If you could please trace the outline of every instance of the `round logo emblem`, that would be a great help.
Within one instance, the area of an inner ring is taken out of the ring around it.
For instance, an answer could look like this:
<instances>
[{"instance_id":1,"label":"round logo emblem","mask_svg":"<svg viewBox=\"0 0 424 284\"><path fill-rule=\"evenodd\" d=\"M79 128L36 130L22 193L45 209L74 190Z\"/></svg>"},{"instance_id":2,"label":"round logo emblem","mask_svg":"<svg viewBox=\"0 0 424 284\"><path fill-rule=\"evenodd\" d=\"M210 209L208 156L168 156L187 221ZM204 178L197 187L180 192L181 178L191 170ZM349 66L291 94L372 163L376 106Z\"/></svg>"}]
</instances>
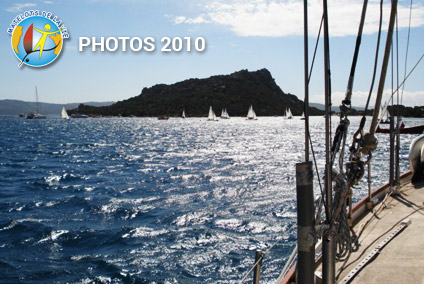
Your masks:
<instances>
[{"instance_id":1,"label":"round logo emblem","mask_svg":"<svg viewBox=\"0 0 424 284\"><path fill-rule=\"evenodd\" d=\"M54 61L59 55L62 49L63 37L61 30L54 22L47 18L39 16L33 16L28 18L27 18L18 24L15 28L12 35L11 42L14 53L20 61L20 65L25 64L29 66L40 67L47 65Z\"/></svg>"}]
</instances>

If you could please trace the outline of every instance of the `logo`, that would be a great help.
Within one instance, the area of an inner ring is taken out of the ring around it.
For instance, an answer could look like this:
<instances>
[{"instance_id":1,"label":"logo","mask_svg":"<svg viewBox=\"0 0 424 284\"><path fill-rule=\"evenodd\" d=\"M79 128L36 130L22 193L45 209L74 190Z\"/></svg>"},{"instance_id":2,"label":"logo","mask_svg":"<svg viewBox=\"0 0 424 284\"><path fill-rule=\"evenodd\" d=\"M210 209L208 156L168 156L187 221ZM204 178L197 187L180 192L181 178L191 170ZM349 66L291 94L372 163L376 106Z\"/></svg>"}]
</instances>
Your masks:
<instances>
[{"instance_id":1,"label":"logo","mask_svg":"<svg viewBox=\"0 0 424 284\"><path fill-rule=\"evenodd\" d=\"M49 64L59 57L63 46L63 40L70 37L69 36L67 29L56 16L54 16L50 13L34 11L28 11L23 14L17 16L10 26L7 33L11 34L11 43L13 51L20 62L19 67L23 64L33 67L41 67Z\"/></svg>"}]
</instances>

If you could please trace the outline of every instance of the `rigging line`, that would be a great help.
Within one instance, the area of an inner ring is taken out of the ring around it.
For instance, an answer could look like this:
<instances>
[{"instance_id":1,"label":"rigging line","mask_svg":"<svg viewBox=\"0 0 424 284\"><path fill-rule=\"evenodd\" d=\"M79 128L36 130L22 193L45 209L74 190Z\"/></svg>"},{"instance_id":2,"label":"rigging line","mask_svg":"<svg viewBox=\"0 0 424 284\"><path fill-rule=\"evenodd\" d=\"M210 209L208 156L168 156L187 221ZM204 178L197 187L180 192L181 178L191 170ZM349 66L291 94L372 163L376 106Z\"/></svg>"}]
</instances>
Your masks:
<instances>
[{"instance_id":1,"label":"rigging line","mask_svg":"<svg viewBox=\"0 0 424 284\"><path fill-rule=\"evenodd\" d=\"M392 193L387 193L383 199L379 204L378 207L374 208L374 211L368 219L362 225L358 230L359 234L357 235L358 241L364 231L371 222L373 219L378 218L378 214L386 207L387 207L386 200L390 197ZM337 279L343 271L355 263L364 254L363 252L360 256L355 259L350 261L350 263L348 263L349 259L346 259L343 264L339 267L337 275ZM364 252L366 251L365 249Z\"/></svg>"},{"instance_id":2,"label":"rigging line","mask_svg":"<svg viewBox=\"0 0 424 284\"><path fill-rule=\"evenodd\" d=\"M264 256L265 255L263 255L258 258L258 259L251 268L245 275L239 283L240 284L244 283L247 278L250 274L261 261L263 260Z\"/></svg>"},{"instance_id":3,"label":"rigging line","mask_svg":"<svg viewBox=\"0 0 424 284\"><path fill-rule=\"evenodd\" d=\"M398 0L393 0L391 4L389 23L386 40L380 73L380 77L378 87L374 108L373 114L371 122L369 129L369 133L372 138L375 133L377 123L379 114L384 87L386 78L388 62L390 53L390 48L393 43L393 33L394 27L397 11L397 6Z\"/></svg>"},{"instance_id":4,"label":"rigging line","mask_svg":"<svg viewBox=\"0 0 424 284\"><path fill-rule=\"evenodd\" d=\"M368 109L370 100L372 95L372 92L375 82L377 68L378 60L379 49L381 36L382 23L383 11L383 0L381 0L380 3L380 13L379 26L377 42L376 49L374 65L373 74L370 88L369 93L366 104L362 119L365 120L365 116Z\"/></svg>"},{"instance_id":5,"label":"rigging line","mask_svg":"<svg viewBox=\"0 0 424 284\"><path fill-rule=\"evenodd\" d=\"M368 1L369 0L364 0L361 15L360 23L357 36L355 48L349 77L348 84L345 96L345 98L342 102L343 106L345 106L345 108L341 110L344 111L342 110L347 110L351 105L351 99L354 79L358 56L361 43L362 34L365 20Z\"/></svg>"},{"instance_id":6,"label":"rigging line","mask_svg":"<svg viewBox=\"0 0 424 284\"><path fill-rule=\"evenodd\" d=\"M396 23L395 21L396 27L396 85L399 86L399 48L398 31L398 17L396 14ZM399 92L397 92L397 105L399 105ZM398 117L398 109L396 112L396 113Z\"/></svg>"},{"instance_id":7,"label":"rigging line","mask_svg":"<svg viewBox=\"0 0 424 284\"><path fill-rule=\"evenodd\" d=\"M412 0L411 0L410 5L409 22L407 38L406 52L405 55L404 78L405 78L407 70L407 64L409 48L410 36L411 19L412 15ZM404 84L401 91L401 105L403 101L404 86Z\"/></svg>"},{"instance_id":8,"label":"rigging line","mask_svg":"<svg viewBox=\"0 0 424 284\"><path fill-rule=\"evenodd\" d=\"M310 70L308 78L308 84L309 84L311 77L315 60L318 46L320 38L322 27L324 19L324 15L323 14L321 21L319 30L316 43L315 46L313 58L311 64Z\"/></svg>"},{"instance_id":9,"label":"rigging line","mask_svg":"<svg viewBox=\"0 0 424 284\"><path fill-rule=\"evenodd\" d=\"M282 237L281 237L271 245L267 250L268 251L263 252L261 257L260 255L259 259L254 263L254 264L251 268L245 275L239 283L240 284L241 284L246 280L249 275L255 268L258 264L258 263L262 261L265 257L274 247L275 246L283 240L285 239Z\"/></svg>"},{"instance_id":10,"label":"rigging line","mask_svg":"<svg viewBox=\"0 0 424 284\"><path fill-rule=\"evenodd\" d=\"M313 147L313 143L310 134L309 130L308 132L309 141L311 149L311 150L313 157L314 165L317 176L320 189L320 190L324 204L324 206L326 206L325 201L323 189L321 181L317 164L316 159L315 152ZM323 14L320 25L316 42L313 55L310 69L308 79L308 84L309 84L311 77L317 52L317 50L319 42L323 24L324 18L324 14Z\"/></svg>"},{"instance_id":11,"label":"rigging line","mask_svg":"<svg viewBox=\"0 0 424 284\"><path fill-rule=\"evenodd\" d=\"M323 26L324 35L323 39L324 47L324 68L325 106L325 148L325 187L327 203L326 210L326 220L328 223L331 219L332 209L331 210L332 202L332 187L331 164L331 159L330 154L331 144L330 127L331 105L330 96L331 98L330 82L331 82L330 78L331 74L330 63L329 57L330 57L329 35L327 1L323 0L324 21Z\"/></svg>"},{"instance_id":12,"label":"rigging line","mask_svg":"<svg viewBox=\"0 0 424 284\"><path fill-rule=\"evenodd\" d=\"M397 104L396 113L397 117L396 122L395 143L394 142L395 160L394 166L395 168L395 184L398 185L399 179L398 180L400 168L399 167L399 155L400 135L400 131L399 131L401 123L400 111L399 104L400 106L399 97L399 91L397 91ZM399 90L399 50L398 29L398 16L396 13L396 43L397 49L396 47L397 72L397 86Z\"/></svg>"},{"instance_id":13,"label":"rigging line","mask_svg":"<svg viewBox=\"0 0 424 284\"><path fill-rule=\"evenodd\" d=\"M309 67L309 60L308 56L309 54L308 31L308 9L307 0L305 0L303 5L304 9L304 86L305 90L304 101L305 137L305 162L309 162L309 143L308 138L310 130L309 123L309 73L308 75Z\"/></svg>"},{"instance_id":14,"label":"rigging line","mask_svg":"<svg viewBox=\"0 0 424 284\"><path fill-rule=\"evenodd\" d=\"M392 45L391 61L391 91L393 94L394 90L394 71L393 73L394 68L393 51L393 47ZM394 100L393 102L393 97L386 103L389 104L391 100L391 105L393 108Z\"/></svg>"},{"instance_id":15,"label":"rigging line","mask_svg":"<svg viewBox=\"0 0 424 284\"><path fill-rule=\"evenodd\" d=\"M393 96L399 89L401 87L405 84L406 81L415 69L419 64L424 57L424 53L423 53L420 58L405 78L397 88L391 95L389 99L390 101L393 97Z\"/></svg>"},{"instance_id":16,"label":"rigging line","mask_svg":"<svg viewBox=\"0 0 424 284\"><path fill-rule=\"evenodd\" d=\"M324 205L324 207L326 207L326 203L325 196L320 177L316 160L315 152L313 146L312 140L310 134L311 133L308 133L310 145L311 146L311 150L313 157L314 165L316 173L317 173L317 177L321 194L322 201Z\"/></svg>"}]
</instances>

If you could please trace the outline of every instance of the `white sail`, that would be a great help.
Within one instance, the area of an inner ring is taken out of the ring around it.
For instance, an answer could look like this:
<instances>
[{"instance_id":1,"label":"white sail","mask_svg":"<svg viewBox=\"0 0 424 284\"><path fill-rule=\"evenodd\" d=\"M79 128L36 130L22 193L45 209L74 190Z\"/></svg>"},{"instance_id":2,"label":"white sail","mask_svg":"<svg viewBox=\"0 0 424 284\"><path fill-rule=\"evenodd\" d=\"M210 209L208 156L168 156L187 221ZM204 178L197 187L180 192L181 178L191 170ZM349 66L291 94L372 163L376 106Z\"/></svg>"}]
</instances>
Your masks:
<instances>
[{"instance_id":1,"label":"white sail","mask_svg":"<svg viewBox=\"0 0 424 284\"><path fill-rule=\"evenodd\" d=\"M255 120L257 119L256 114L253 109L252 105L251 105L248 111L247 118L247 119L251 120Z\"/></svg>"},{"instance_id":2,"label":"white sail","mask_svg":"<svg viewBox=\"0 0 424 284\"><path fill-rule=\"evenodd\" d=\"M185 111L184 109L182 113L182 118L186 118Z\"/></svg>"},{"instance_id":3,"label":"white sail","mask_svg":"<svg viewBox=\"0 0 424 284\"><path fill-rule=\"evenodd\" d=\"M385 103L381 108L379 118L379 122L382 123L388 123L389 121L389 120L388 103Z\"/></svg>"},{"instance_id":4,"label":"white sail","mask_svg":"<svg viewBox=\"0 0 424 284\"><path fill-rule=\"evenodd\" d=\"M226 109L225 107L223 110L222 108L221 117L223 119L229 119L230 118Z\"/></svg>"},{"instance_id":5,"label":"white sail","mask_svg":"<svg viewBox=\"0 0 424 284\"><path fill-rule=\"evenodd\" d=\"M63 107L61 113L61 117L64 119L70 119L70 118L64 106Z\"/></svg>"},{"instance_id":6,"label":"white sail","mask_svg":"<svg viewBox=\"0 0 424 284\"><path fill-rule=\"evenodd\" d=\"M217 120L217 118L212 108L212 106L210 106L208 117L208 120L213 121Z\"/></svg>"},{"instance_id":7,"label":"white sail","mask_svg":"<svg viewBox=\"0 0 424 284\"><path fill-rule=\"evenodd\" d=\"M291 112L290 108L289 107L286 114L286 118L288 119L292 119L293 117L292 113Z\"/></svg>"}]
</instances>

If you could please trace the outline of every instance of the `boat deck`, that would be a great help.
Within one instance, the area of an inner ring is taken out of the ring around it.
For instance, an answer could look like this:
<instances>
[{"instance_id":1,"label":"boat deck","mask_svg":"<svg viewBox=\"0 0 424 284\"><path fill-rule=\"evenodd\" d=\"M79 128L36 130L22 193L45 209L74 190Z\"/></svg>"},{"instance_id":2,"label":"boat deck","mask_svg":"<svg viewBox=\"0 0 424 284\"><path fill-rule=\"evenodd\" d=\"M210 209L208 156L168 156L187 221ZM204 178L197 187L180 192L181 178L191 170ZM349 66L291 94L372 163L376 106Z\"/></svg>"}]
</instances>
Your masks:
<instances>
[{"instance_id":1,"label":"boat deck","mask_svg":"<svg viewBox=\"0 0 424 284\"><path fill-rule=\"evenodd\" d=\"M338 276L337 283L359 283L363 284L372 283L413 283L424 284L424 181L412 184L409 177L402 180L399 195L390 195L381 203L376 206L371 214L368 214L353 228L359 237L360 246L358 251L353 253L345 264L343 269ZM395 229L400 229L400 232L382 248L379 251L379 246ZM361 271L355 276L351 282L342 282L349 273L354 273L356 268ZM369 262L362 268L358 269L361 262L365 261L374 249L375 256L370 256ZM410 220L410 225L402 229L402 223L407 220ZM336 276L343 263L337 263Z\"/></svg>"}]
</instances>

